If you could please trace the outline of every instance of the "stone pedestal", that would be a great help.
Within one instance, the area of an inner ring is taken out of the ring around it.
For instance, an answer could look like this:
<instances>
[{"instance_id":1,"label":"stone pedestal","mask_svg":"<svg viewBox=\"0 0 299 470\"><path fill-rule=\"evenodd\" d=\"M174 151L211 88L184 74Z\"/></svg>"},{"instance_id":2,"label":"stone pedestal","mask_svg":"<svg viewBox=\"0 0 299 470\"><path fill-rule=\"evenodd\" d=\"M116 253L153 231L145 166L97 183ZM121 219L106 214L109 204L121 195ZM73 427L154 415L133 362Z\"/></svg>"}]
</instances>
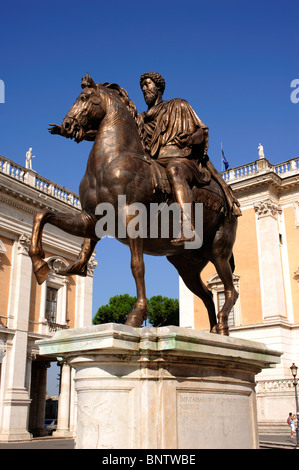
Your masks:
<instances>
[{"instance_id":1,"label":"stone pedestal","mask_svg":"<svg viewBox=\"0 0 299 470\"><path fill-rule=\"evenodd\" d=\"M221 449L258 448L255 384L255 375L263 369L279 362L280 352L270 351L264 344L177 327L149 328L136 329L123 325L105 324L91 327L58 331L51 340L38 342L41 354L62 359L76 369L75 382L77 394L77 415L76 448L127 449Z\"/></svg>"}]
</instances>

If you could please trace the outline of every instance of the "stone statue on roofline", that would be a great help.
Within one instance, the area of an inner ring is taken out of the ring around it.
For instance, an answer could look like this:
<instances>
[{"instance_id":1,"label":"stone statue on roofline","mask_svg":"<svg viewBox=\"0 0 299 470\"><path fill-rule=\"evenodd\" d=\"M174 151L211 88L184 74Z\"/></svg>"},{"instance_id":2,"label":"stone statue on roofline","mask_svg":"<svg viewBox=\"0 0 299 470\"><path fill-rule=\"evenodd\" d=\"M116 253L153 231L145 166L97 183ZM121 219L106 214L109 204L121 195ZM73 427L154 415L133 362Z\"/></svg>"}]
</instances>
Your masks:
<instances>
[{"instance_id":1,"label":"stone statue on roofline","mask_svg":"<svg viewBox=\"0 0 299 470\"><path fill-rule=\"evenodd\" d=\"M25 167L28 169L32 169L32 159L36 157L32 155L32 148L28 148L30 149L26 152L26 158Z\"/></svg>"}]
</instances>

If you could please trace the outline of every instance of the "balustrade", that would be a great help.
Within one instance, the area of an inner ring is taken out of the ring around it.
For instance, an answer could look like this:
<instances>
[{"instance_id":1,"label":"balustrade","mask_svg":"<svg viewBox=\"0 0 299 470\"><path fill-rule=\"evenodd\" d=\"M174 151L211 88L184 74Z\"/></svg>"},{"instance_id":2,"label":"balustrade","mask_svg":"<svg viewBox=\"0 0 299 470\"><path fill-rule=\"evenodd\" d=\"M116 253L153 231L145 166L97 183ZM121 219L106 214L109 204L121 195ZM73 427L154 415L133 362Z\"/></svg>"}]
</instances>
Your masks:
<instances>
[{"instance_id":1,"label":"balustrade","mask_svg":"<svg viewBox=\"0 0 299 470\"><path fill-rule=\"evenodd\" d=\"M55 183L39 175L35 171L26 168L4 157L0 156L0 173L4 173L6 175L27 185L35 187L39 191L72 206L76 208L81 209L81 207L78 195Z\"/></svg>"}]
</instances>

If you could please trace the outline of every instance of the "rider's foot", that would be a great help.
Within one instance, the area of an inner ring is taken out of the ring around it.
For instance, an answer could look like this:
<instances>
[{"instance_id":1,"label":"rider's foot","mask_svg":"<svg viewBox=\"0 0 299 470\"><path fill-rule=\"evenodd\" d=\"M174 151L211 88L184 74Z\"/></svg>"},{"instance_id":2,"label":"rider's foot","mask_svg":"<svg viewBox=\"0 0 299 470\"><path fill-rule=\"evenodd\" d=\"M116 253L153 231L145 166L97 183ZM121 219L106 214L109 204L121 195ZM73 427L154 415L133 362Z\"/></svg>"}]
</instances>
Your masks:
<instances>
[{"instance_id":1,"label":"rider's foot","mask_svg":"<svg viewBox=\"0 0 299 470\"><path fill-rule=\"evenodd\" d=\"M180 246L184 244L185 243L189 242L193 242L195 240L195 236L191 237L193 238L189 238L181 237L171 240L171 244L172 244L176 246Z\"/></svg>"}]
</instances>

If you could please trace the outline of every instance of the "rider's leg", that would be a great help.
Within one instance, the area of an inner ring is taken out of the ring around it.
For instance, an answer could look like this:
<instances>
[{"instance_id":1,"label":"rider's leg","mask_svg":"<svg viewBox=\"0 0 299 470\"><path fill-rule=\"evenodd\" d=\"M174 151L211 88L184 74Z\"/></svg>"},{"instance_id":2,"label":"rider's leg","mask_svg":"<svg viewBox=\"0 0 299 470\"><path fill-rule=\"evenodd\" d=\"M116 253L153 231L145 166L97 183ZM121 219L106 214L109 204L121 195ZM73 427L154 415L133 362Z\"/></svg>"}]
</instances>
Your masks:
<instances>
[{"instance_id":1,"label":"rider's leg","mask_svg":"<svg viewBox=\"0 0 299 470\"><path fill-rule=\"evenodd\" d=\"M193 175L190 169L184 164L179 162L176 159L171 161L167 166L167 174L171 184L174 198L181 208L181 215L182 229L187 228L189 237L185 236L184 231L179 238L174 239L171 243L176 245L180 245L186 242L192 241L194 239L194 235L190 237L190 232L194 233L194 226L192 222L192 204L193 200L190 185L193 178ZM189 204L189 211L185 210Z\"/></svg>"}]
</instances>

